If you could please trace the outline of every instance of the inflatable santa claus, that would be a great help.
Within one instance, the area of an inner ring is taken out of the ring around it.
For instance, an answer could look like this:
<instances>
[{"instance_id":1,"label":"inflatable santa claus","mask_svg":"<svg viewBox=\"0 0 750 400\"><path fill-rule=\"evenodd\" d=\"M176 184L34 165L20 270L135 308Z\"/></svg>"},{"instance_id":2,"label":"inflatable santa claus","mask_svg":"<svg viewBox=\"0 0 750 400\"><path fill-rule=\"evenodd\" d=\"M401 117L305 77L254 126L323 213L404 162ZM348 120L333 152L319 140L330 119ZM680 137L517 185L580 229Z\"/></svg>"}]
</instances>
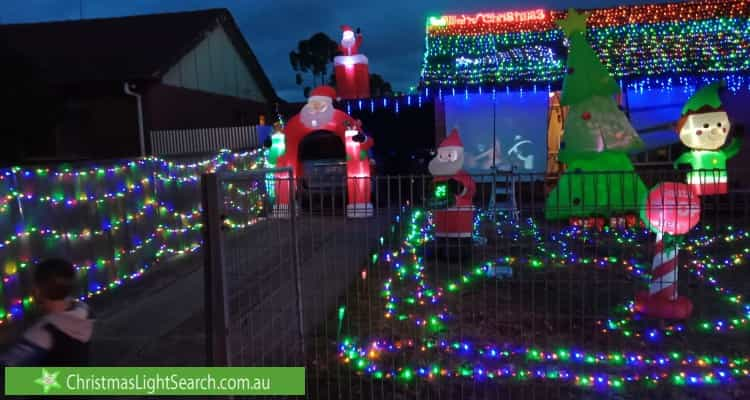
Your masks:
<instances>
[{"instance_id":1,"label":"inflatable santa claus","mask_svg":"<svg viewBox=\"0 0 750 400\"><path fill-rule=\"evenodd\" d=\"M440 238L471 238L473 233L473 222L474 216L473 197L476 191L475 181L463 170L464 156L464 148L457 129L453 129L449 136L445 138L438 148L436 157L430 162L428 167L430 172L435 178L435 198L442 207L433 211L435 227L435 237Z\"/></svg>"},{"instance_id":2,"label":"inflatable santa claus","mask_svg":"<svg viewBox=\"0 0 750 400\"><path fill-rule=\"evenodd\" d=\"M328 86L321 86L314 89L301 111L290 119L284 129L284 152L278 158L276 168L291 168L294 179L304 174L298 155L299 145L306 136L316 132L325 131L337 136L345 144L347 160L347 209L349 217L368 217L373 215L373 207L371 203L370 162L367 151L372 145L372 140L365 136L359 122L344 112L334 108L333 101L336 97L336 90ZM294 197L294 181L290 182L288 173L279 172L276 176L276 197L274 207L274 215L280 217L288 217Z\"/></svg>"},{"instance_id":3,"label":"inflatable santa claus","mask_svg":"<svg viewBox=\"0 0 750 400\"><path fill-rule=\"evenodd\" d=\"M342 33L342 38L341 42L339 46L339 50L342 55L348 56L357 55L362 42L362 36L358 29L356 34L348 25L344 25L341 27Z\"/></svg>"},{"instance_id":4,"label":"inflatable santa claus","mask_svg":"<svg viewBox=\"0 0 750 400\"><path fill-rule=\"evenodd\" d=\"M338 91L342 99L351 99L366 98L370 97L369 71L368 58L362 54L359 54L359 48L362 42L362 37L358 29L356 34L349 26L345 25L341 27L342 31L342 39L339 46L339 50L341 55L334 58L336 82Z\"/></svg>"}]
</instances>

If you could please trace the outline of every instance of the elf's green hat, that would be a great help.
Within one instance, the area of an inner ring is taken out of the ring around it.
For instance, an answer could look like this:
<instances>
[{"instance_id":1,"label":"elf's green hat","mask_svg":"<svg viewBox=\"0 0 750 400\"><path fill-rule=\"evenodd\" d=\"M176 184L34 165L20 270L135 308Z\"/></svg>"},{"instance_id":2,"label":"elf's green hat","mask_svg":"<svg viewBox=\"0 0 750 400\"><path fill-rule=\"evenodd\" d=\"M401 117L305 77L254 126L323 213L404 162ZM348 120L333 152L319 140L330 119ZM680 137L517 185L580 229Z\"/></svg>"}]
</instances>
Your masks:
<instances>
[{"instance_id":1,"label":"elf's green hat","mask_svg":"<svg viewBox=\"0 0 750 400\"><path fill-rule=\"evenodd\" d=\"M722 109L722 102L719 96L719 92L726 84L722 81L718 81L702 88L695 93L688 101L682 110L682 115L685 116L694 113L712 111L716 110L717 111Z\"/></svg>"}]
</instances>

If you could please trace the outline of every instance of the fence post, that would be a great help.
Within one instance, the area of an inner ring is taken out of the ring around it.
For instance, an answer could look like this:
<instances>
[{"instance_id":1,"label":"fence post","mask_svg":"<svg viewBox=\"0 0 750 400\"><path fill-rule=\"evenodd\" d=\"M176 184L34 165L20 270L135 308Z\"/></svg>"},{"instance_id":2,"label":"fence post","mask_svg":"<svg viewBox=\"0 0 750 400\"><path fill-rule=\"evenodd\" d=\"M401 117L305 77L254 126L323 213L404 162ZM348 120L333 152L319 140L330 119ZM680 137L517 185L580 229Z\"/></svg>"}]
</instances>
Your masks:
<instances>
[{"instance_id":1,"label":"fence post","mask_svg":"<svg viewBox=\"0 0 750 400\"><path fill-rule=\"evenodd\" d=\"M221 187L219 177L214 173L202 175L201 185L204 228L204 293L206 333L206 359L207 365L220 366L230 366L230 361L228 355L228 311L226 305L226 283L224 277L224 260L222 236L223 232L223 217L221 213Z\"/></svg>"},{"instance_id":2,"label":"fence post","mask_svg":"<svg viewBox=\"0 0 750 400\"><path fill-rule=\"evenodd\" d=\"M301 353L304 358L305 350L305 341L303 304L300 260L297 228L296 207L296 182L292 169L288 171L290 190L289 188L290 198L289 210L290 214L290 227L292 239L292 259L296 283L296 290L298 313L298 324L300 339Z\"/></svg>"}]
</instances>

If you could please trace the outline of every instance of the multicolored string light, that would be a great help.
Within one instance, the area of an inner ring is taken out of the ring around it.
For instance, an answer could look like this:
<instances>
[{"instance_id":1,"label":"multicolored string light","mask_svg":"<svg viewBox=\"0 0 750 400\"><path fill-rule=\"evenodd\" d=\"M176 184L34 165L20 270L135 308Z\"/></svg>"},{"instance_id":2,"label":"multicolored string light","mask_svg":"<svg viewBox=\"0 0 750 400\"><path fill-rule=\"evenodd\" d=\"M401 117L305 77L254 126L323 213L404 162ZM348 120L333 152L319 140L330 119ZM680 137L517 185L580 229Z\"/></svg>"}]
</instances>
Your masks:
<instances>
[{"instance_id":1,"label":"multicolored string light","mask_svg":"<svg viewBox=\"0 0 750 400\"><path fill-rule=\"evenodd\" d=\"M615 78L635 78L665 76L701 76L707 74L746 74L750 69L750 33L747 28L750 10L745 0L705 0L681 3L622 7L593 10L588 20L588 39ZM563 35L554 22L565 17L566 12L534 10L520 13L482 13L473 15L430 17L427 23L426 48L421 76L423 85L436 88L445 88L484 85L489 86L521 82L547 84L559 84L565 73L565 45Z\"/></svg>"},{"instance_id":2,"label":"multicolored string light","mask_svg":"<svg viewBox=\"0 0 750 400\"><path fill-rule=\"evenodd\" d=\"M73 261L82 281L88 284L80 298L88 298L112 289L140 276L153 265L168 257L193 253L202 246L200 231L202 227L200 201L198 197L188 199L188 208L177 209L169 200L175 193L196 194L202 173L220 170L233 171L253 169L263 166L262 151L257 150L239 153L222 151L215 156L197 162L181 163L153 157L106 166L42 168L14 167L0 170L0 202L0 213L16 221L11 232L0 243L0 253L3 257L0 288L0 323L21 317L26 309L34 304L27 287L28 279L21 279L29 267L41 260L14 254L30 240L36 238L42 241L46 250L88 242L93 246L103 240L107 247L113 247L107 257L96 257L92 260ZM228 229L243 229L257 222L264 205L256 182L249 186L227 185L225 202L231 217L224 222ZM66 228L81 210L92 210L97 209L97 225ZM124 242L117 241L129 237L119 235L119 231L127 231L136 225L153 228ZM131 264L134 256L139 266L118 267L124 262ZM49 218L38 213L51 212ZM43 220L45 225L37 224L37 220Z\"/></svg>"},{"instance_id":3,"label":"multicolored string light","mask_svg":"<svg viewBox=\"0 0 750 400\"><path fill-rule=\"evenodd\" d=\"M642 266L635 258L623 259L614 256L592 257L577 256L573 250L577 244L592 244L609 239L616 244L636 246L647 238L649 232L641 228L615 229L585 229L577 225L545 233L531 220L517 221L504 214L496 218L496 232L505 240L528 241L535 250L527 257L508 257L484 263L443 284L430 284L419 249L432 239L431 225L425 212L417 210L412 212L403 232L403 238L395 248L384 248L371 256L373 264L381 262L392 272L383 284L385 318L393 323L406 322L421 330L423 336L361 340L345 336L338 349L340 359L359 373L378 379L393 379L408 382L417 378L429 380L452 377L479 380L548 380L595 389L616 390L633 383L640 383L649 387L666 383L678 386L714 386L750 377L750 358L746 355L697 354L690 351L656 351L628 350L604 352L566 346L549 349L513 343L493 343L452 339L446 336L446 328L454 318L447 303L447 296L458 293L473 283L489 278L491 268L498 264L511 265L515 268L531 268L540 271L568 266L603 268L622 268L639 281L648 282L648 256ZM632 314L632 305L612 312L627 314L625 322L597 321L603 333L619 330L628 333L623 336L658 342L667 336L689 330L699 334L728 333L748 326L750 305L742 304L742 297L720 285L710 273L746 264L750 248L723 258L711 255L709 246L735 244L743 245L750 240L750 232L725 225L718 230L710 226L698 226L682 245L694 255L683 268L693 271L730 309L739 307L741 314L729 321L699 321L685 325L672 325L662 329L638 323L639 316ZM414 355L415 364L396 365L397 360L409 359L408 353ZM478 220L489 218L487 213L479 213Z\"/></svg>"},{"instance_id":4,"label":"multicolored string light","mask_svg":"<svg viewBox=\"0 0 750 400\"><path fill-rule=\"evenodd\" d=\"M494 380L508 380L515 381L538 380L556 381L594 389L611 390L624 389L628 384L641 383L647 386L669 383L679 386L719 385L741 378L750 377L750 358L729 358L706 355L688 355L677 352L647 355L636 352L587 352L565 347L560 347L552 350L512 345L487 345L476 347L468 342L426 341L416 342L410 339L393 342L381 340L372 341L366 348L357 347L352 340L346 338L340 346L340 356L345 364L350 364L357 371L368 374L376 379L397 379L408 382L416 378L431 380L454 377L481 381ZM423 358L431 355L441 359L451 357L467 360L457 365L444 366L437 362L423 362L417 365L397 368L384 367L377 360L385 355L393 355L408 351L421 354ZM619 372L586 372L586 369L609 367Z\"/></svg>"}]
</instances>

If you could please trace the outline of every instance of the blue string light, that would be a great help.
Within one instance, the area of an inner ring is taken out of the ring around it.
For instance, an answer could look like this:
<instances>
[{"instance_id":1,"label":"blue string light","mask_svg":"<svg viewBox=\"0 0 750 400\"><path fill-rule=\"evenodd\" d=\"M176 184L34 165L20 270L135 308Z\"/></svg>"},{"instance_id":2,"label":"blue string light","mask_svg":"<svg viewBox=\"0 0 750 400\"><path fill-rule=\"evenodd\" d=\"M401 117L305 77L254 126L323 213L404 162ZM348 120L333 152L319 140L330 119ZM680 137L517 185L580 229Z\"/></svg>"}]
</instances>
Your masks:
<instances>
[{"instance_id":1,"label":"blue string light","mask_svg":"<svg viewBox=\"0 0 750 400\"><path fill-rule=\"evenodd\" d=\"M623 91L631 91L641 94L648 92L656 93L680 89L685 91L689 94L694 92L697 88L718 80L725 81L728 90L733 93L745 90L750 91L750 75L736 74L723 74L725 75L683 76L649 77L627 80L623 79L617 80ZM370 112L380 109L387 109L393 105L392 110L400 113L400 106L411 107L417 105L420 109L425 101L432 102L433 98L426 95L429 91L425 90L425 95L416 95L417 100L416 104L410 95L391 97L376 100L370 98ZM492 93L492 100L496 99L498 89L503 89L493 85L488 89L483 86L466 86L462 87L445 88L453 93L463 92L463 96L466 100L470 100L474 94L483 94L488 91ZM518 94L523 97L527 91L539 92L539 84L527 84L514 86L504 85L505 95L511 95ZM548 82L545 89L550 93L560 88ZM351 112L354 106L354 101L347 101L345 105L347 112ZM363 100L356 100L357 110L363 111ZM438 95L441 100L443 88L438 88L438 90Z\"/></svg>"}]
</instances>

